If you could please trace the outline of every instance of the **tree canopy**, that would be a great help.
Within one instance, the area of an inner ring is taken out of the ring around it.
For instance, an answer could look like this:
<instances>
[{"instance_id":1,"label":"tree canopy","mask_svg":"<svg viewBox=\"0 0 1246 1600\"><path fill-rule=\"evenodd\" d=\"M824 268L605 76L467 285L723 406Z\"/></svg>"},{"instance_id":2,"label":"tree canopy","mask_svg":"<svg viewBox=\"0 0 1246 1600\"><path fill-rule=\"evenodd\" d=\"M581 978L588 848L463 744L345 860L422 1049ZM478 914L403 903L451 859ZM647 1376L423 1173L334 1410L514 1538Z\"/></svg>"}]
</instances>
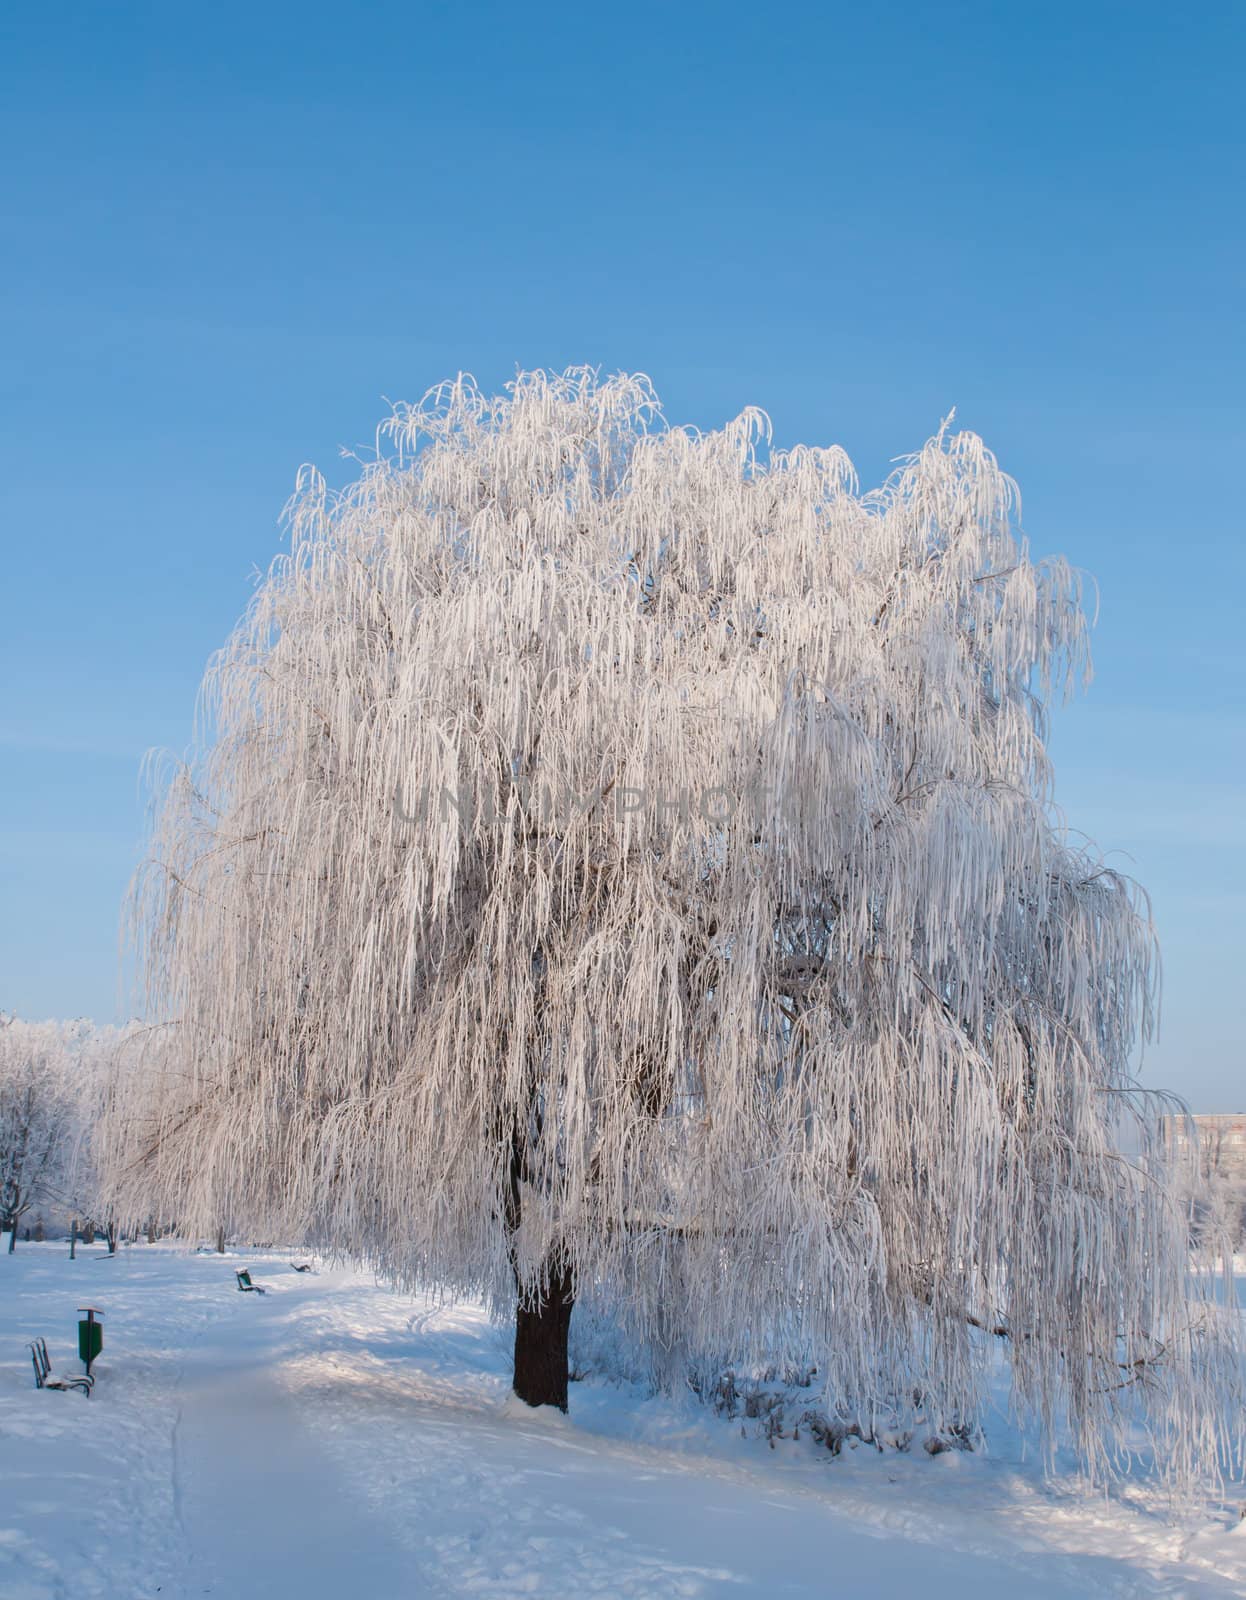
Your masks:
<instances>
[{"instance_id":1,"label":"tree canopy","mask_svg":"<svg viewBox=\"0 0 1246 1600\"><path fill-rule=\"evenodd\" d=\"M1110 1456L1136 1398L1178 1464L1223 1443L1211 1395L1233 1367L1187 1280L1186 1230L1161 1158L1156 1109L1135 1083L1133 1060L1152 1023L1156 949L1144 896L1060 826L1045 743L1050 701L1088 675L1087 626L1076 572L1027 553L1015 487L977 436L945 428L877 490L863 493L839 448L776 450L758 410L707 433L668 426L646 378L527 372L495 399L463 377L389 417L356 481L336 493L306 468L288 512L291 540L207 677L202 748L161 775L152 849L134 900L149 1017L169 1023L112 1138L118 1202L202 1229L241 1215L370 1260L398 1283L437 1282L531 1305L593 1285L637 1331L700 1352L809 1352L840 1414L861 1418L915 1394L940 1418L979 1414L990 1332L1008 1344L1017 1402L1052 1427L1065 1413L1092 1461Z\"/></svg>"}]
</instances>

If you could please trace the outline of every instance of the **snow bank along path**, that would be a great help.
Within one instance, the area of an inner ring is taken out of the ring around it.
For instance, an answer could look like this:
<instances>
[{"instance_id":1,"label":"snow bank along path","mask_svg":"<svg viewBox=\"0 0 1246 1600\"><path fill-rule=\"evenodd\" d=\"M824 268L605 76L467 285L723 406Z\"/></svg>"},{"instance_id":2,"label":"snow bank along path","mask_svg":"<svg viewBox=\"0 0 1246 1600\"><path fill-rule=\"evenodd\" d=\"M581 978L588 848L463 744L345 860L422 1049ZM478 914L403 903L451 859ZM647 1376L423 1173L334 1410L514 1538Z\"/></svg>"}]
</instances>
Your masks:
<instances>
[{"instance_id":1,"label":"snow bank along path","mask_svg":"<svg viewBox=\"0 0 1246 1600\"><path fill-rule=\"evenodd\" d=\"M1022 1462L1006 1429L993 1456L883 1455L864 1447L833 1460L804 1440L770 1449L699 1408L598 1382L573 1386L571 1418L531 1411L507 1395L507 1338L474 1306L445 1309L397 1295L346 1269L296 1275L285 1256L248 1253L246 1263L269 1294L239 1295L232 1274L242 1257L188 1256L165 1246L130 1246L111 1261L86 1248L72 1264L63 1246L23 1246L0 1262L0 1589L6 1600L218 1596L234 1600L402 1600L422 1596L672 1597L733 1596L956 1596L1239 1596L1246 1592L1246 1527L1226 1505L1171 1526L1143 1491L1087 1502ZM104 1307L105 1344L94 1398L35 1391L24 1342L43 1332L57 1367L73 1363L76 1307L90 1302Z\"/></svg>"}]
</instances>

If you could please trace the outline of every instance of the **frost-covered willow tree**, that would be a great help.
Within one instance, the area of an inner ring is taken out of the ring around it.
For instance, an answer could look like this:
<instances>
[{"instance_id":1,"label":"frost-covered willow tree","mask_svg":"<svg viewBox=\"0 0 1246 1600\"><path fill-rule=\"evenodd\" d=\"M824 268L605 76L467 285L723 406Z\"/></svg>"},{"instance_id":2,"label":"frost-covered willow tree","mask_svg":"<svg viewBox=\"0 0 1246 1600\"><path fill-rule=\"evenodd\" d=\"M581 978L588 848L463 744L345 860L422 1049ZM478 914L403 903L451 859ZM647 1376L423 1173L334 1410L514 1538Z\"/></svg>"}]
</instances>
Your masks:
<instances>
[{"instance_id":1,"label":"frost-covered willow tree","mask_svg":"<svg viewBox=\"0 0 1246 1600\"><path fill-rule=\"evenodd\" d=\"M1143 903L1127 881L1071 844L1052 819L1045 705L1088 669L1078 580L1063 562L1033 563L1015 531L1015 489L976 436L941 432L877 491L862 495L840 449L770 450L759 411L706 434L668 427L645 378L526 373L499 399L460 379L390 417L356 483L336 494L308 470L290 507L291 542L208 675L202 752L166 776L136 907L149 1014L169 1021L134 1115L114 1122L117 1194L198 1230L229 1214L372 1260L393 1279L517 1296L515 1389L528 1402L565 1405L567 1324L578 1291L610 1296L637 1332L712 1353L813 1352L840 1413L862 1419L917 1393L929 1416L972 1419L981 1401L987 1328L1007 1337L1017 1401L1051 1425L1066 1413L1091 1458L1104 1459L1139 1392L1173 1457L1187 1461L1216 1442L1210 1386L1228 1361L1187 1292L1185 1237L1159 1162L1156 1119L1131 1078L1130 1053L1151 1024L1154 942Z\"/></svg>"}]
</instances>

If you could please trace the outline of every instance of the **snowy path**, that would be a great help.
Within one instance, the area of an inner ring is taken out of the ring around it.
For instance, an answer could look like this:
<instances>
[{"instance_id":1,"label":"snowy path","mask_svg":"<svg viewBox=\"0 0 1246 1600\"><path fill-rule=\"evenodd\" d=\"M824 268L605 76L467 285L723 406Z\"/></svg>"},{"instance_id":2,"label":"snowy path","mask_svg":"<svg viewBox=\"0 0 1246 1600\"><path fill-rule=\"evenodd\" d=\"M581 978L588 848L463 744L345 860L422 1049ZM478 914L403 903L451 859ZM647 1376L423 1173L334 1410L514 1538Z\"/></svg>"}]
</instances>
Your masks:
<instances>
[{"instance_id":1,"label":"snowy path","mask_svg":"<svg viewBox=\"0 0 1246 1600\"><path fill-rule=\"evenodd\" d=\"M272 1292L248 1297L233 1290L233 1262L137 1246L112 1263L32 1249L0 1265L0 1457L7 1492L0 1506L0 1593L8 1600L128 1600L214 1596L237 1600L402 1600L461 1596L692 1600L723 1596L957 1596L996 1592L1015 1600L1105 1595L1217 1600L1246 1592L1246 1536L1222 1510L1173 1528L1143 1504L1078 1500L1010 1459L883 1455L863 1449L835 1460L789 1441L774 1452L696 1408L600 1384L574 1386L571 1419L530 1411L507 1395L505 1340L473 1306L440 1311L391 1293L348 1271L297 1276L281 1258L255 1258L253 1272ZM106 1345L95 1398L35 1393L22 1359L26 1331L47 1333L55 1359L68 1366L73 1315L86 1290L105 1310Z\"/></svg>"},{"instance_id":2,"label":"snowy path","mask_svg":"<svg viewBox=\"0 0 1246 1600\"><path fill-rule=\"evenodd\" d=\"M421 1593L408 1556L392 1539L384 1520L355 1496L320 1448L313 1418L300 1412L298 1400L281 1378L282 1353L275 1343L276 1318L266 1323L260 1296L237 1296L253 1321L252 1338L209 1336L187 1355L180 1372L172 1444L174 1503L189 1562L179 1590L186 1595L225 1595L234 1600L259 1600L280 1595L404 1595ZM227 1333L236 1334L236 1316Z\"/></svg>"}]
</instances>

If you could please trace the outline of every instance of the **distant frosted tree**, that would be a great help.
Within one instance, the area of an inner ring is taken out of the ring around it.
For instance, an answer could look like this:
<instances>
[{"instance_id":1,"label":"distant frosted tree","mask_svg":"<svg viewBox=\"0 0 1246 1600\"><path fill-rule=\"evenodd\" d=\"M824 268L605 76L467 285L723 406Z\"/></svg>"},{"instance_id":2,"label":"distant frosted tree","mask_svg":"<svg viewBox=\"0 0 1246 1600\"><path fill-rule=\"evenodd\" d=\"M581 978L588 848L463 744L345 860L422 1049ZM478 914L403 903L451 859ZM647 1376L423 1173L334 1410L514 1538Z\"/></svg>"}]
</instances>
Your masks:
<instances>
[{"instance_id":1,"label":"distant frosted tree","mask_svg":"<svg viewBox=\"0 0 1246 1600\"><path fill-rule=\"evenodd\" d=\"M135 1112L114 1127L117 1197L201 1231L232 1215L374 1261L390 1278L516 1297L515 1389L529 1403L567 1404L566 1330L579 1285L613 1297L635 1330L706 1350L813 1352L838 1412L867 1421L883 1398L953 1420L979 1414L990 1329L1006 1337L1018 1403L1052 1428L1064 1413L1093 1462L1108 1459L1137 1397L1170 1460L1186 1467L1225 1438L1214 1396L1233 1360L1187 1282L1185 1234L1160 1157L1156 1115L1131 1078L1131 1053L1152 1022L1153 939L1145 904L1127 880L1069 841L1052 816L1045 706L1089 670L1078 579L1063 562L1033 563L1015 531L1015 488L976 436L942 432L868 495L839 449L771 450L759 411L705 434L667 427L645 378L526 374L495 400L463 378L388 419L375 460L340 494L306 470L290 509L292 540L208 676L204 749L165 778L135 913L151 1015L171 1021Z\"/></svg>"},{"instance_id":2,"label":"distant frosted tree","mask_svg":"<svg viewBox=\"0 0 1246 1600\"><path fill-rule=\"evenodd\" d=\"M9 1232L9 1253L14 1250L21 1221L36 1207L63 1204L78 1130L77 1104L73 1068L73 1052L90 1028L86 1023L28 1022L14 1016L0 1015L0 1233Z\"/></svg>"},{"instance_id":3,"label":"distant frosted tree","mask_svg":"<svg viewBox=\"0 0 1246 1600\"><path fill-rule=\"evenodd\" d=\"M72 1107L74 1132L62 1182L63 1205L84 1235L93 1238L96 1227L106 1232L111 1245L115 1245L116 1228L104 1179L110 1153L100 1140L110 1138L110 1111L124 1078L141 1061L148 1066L150 1054L139 1049L144 1032L130 1022L122 1027L78 1025L67 1065ZM123 1091L127 1108L134 1109L137 1100L135 1085L127 1082Z\"/></svg>"}]
</instances>

